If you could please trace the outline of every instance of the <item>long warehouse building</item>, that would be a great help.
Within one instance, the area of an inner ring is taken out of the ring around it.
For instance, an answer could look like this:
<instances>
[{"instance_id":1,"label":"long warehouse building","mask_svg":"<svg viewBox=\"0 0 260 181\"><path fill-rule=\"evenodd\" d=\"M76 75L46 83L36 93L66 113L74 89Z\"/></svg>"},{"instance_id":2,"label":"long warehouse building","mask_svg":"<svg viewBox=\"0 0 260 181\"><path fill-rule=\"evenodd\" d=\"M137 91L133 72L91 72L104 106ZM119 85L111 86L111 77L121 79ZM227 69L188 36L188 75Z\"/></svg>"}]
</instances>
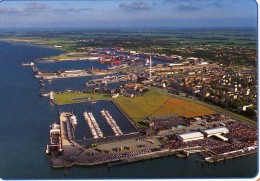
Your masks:
<instances>
[{"instance_id":1,"label":"long warehouse building","mask_svg":"<svg viewBox=\"0 0 260 181\"><path fill-rule=\"evenodd\" d=\"M225 134L229 133L229 130L227 128L223 127L218 127L220 128L215 128L211 129L201 130L201 132L202 132L208 137L218 134Z\"/></svg>"},{"instance_id":2,"label":"long warehouse building","mask_svg":"<svg viewBox=\"0 0 260 181\"><path fill-rule=\"evenodd\" d=\"M183 142L186 142L195 140L199 140L204 138L204 135L200 132L189 132L191 133L176 134L177 139Z\"/></svg>"}]
</instances>

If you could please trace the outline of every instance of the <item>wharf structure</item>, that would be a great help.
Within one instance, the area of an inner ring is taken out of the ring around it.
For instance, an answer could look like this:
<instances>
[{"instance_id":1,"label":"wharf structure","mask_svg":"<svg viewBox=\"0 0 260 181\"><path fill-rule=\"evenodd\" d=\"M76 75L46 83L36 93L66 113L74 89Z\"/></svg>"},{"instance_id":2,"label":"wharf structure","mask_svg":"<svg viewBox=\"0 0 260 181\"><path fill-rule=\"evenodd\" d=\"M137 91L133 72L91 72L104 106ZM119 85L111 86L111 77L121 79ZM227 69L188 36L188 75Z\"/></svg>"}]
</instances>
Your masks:
<instances>
[{"instance_id":1,"label":"wharf structure","mask_svg":"<svg viewBox=\"0 0 260 181\"><path fill-rule=\"evenodd\" d=\"M86 122L89 127L92 134L94 138L103 138L103 134L96 120L91 112L87 112L87 111L83 113L84 119L85 117Z\"/></svg>"},{"instance_id":2,"label":"wharf structure","mask_svg":"<svg viewBox=\"0 0 260 181\"><path fill-rule=\"evenodd\" d=\"M48 80L66 78L83 77L91 76L96 75L104 75L112 74L116 73L112 70L104 70L100 69L96 70L83 70L85 69L79 70L65 70L57 72L41 71L34 63L29 65L31 66L34 74L35 78L44 80Z\"/></svg>"},{"instance_id":3,"label":"wharf structure","mask_svg":"<svg viewBox=\"0 0 260 181\"><path fill-rule=\"evenodd\" d=\"M69 121L72 114L63 112L59 114L60 122L60 132L62 149L61 154L52 154L52 165L54 168L65 167L69 167L75 165L89 166L109 163L107 164L110 166L127 163L171 155L175 155L178 157L187 157L191 154L198 153L202 157L201 162L213 163L219 161L238 157L257 152L257 131L255 127L247 124L240 121L231 119L227 117L224 121L225 123L225 127L216 127L220 122L215 120L207 126L216 125L215 127L205 129L200 129L196 132L191 131L195 125L183 127L175 127L170 130L163 130L155 134L151 132L147 135L135 134L132 136L125 135L113 136L117 139L98 138L100 137L94 138L95 142L80 142L73 137L73 129L71 129L71 122ZM98 134L91 119L93 118L87 112L83 112L86 116L86 122L88 119L91 123L96 134ZM111 121L106 111L102 109L101 114L108 117L107 120ZM210 116L202 118L201 121L210 120ZM228 140L222 139L223 138L228 138ZM200 119L192 119L196 121ZM197 122L199 126L201 122ZM217 118L216 114L215 116L211 116ZM174 133L171 132L175 129Z\"/></svg>"},{"instance_id":4,"label":"wharf structure","mask_svg":"<svg viewBox=\"0 0 260 181\"><path fill-rule=\"evenodd\" d=\"M109 125L113 131L116 137L117 136L123 135L122 131L121 130L118 125L117 125L115 121L108 111L104 110L102 110L101 113L102 115L106 120Z\"/></svg>"}]
</instances>

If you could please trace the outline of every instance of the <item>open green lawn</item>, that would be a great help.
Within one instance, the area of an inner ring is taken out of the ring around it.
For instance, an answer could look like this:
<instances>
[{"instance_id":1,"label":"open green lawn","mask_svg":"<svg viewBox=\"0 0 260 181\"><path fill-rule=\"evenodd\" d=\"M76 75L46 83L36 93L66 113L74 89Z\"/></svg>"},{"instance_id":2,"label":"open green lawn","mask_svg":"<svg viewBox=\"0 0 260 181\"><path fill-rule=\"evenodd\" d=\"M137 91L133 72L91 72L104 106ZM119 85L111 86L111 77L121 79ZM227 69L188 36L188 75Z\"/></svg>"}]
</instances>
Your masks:
<instances>
[{"instance_id":1,"label":"open green lawn","mask_svg":"<svg viewBox=\"0 0 260 181\"><path fill-rule=\"evenodd\" d=\"M55 102L60 105L74 103L78 102L82 102L82 100L72 100L73 98L86 97L90 97L97 100L113 100L125 113L132 121L137 122L144 120L149 116L154 116L165 115L176 114L181 116L190 117L205 115L214 113L215 112L201 105L190 102L185 101L174 98L168 95L166 95L156 90L150 89L150 91L140 96L132 98L128 97L119 96L118 98L114 99L106 95L81 93L71 93L55 94Z\"/></svg>"},{"instance_id":2,"label":"open green lawn","mask_svg":"<svg viewBox=\"0 0 260 181\"><path fill-rule=\"evenodd\" d=\"M70 104L82 102L87 102L87 100L84 101L80 100L72 100L75 98L81 98L86 97L86 98L90 97L91 99L89 101L94 99L99 100L112 100L112 98L106 95L100 94L81 93L73 93L71 92L69 93L55 94L55 99L54 103L56 103L58 105Z\"/></svg>"},{"instance_id":3,"label":"open green lawn","mask_svg":"<svg viewBox=\"0 0 260 181\"><path fill-rule=\"evenodd\" d=\"M59 105L90 101L87 98L90 97L90 100L96 99L97 100L107 100L114 101L125 113L132 121L137 122L144 120L149 116L154 116L176 114L181 116L190 117L212 114L215 112L213 110L222 112L249 123L249 124L256 125L256 122L255 122L237 114L232 113L219 107L196 100L191 99L183 97L177 97L171 94L165 93L158 90L150 89L150 91L140 96L132 98L128 97L119 96L118 98L114 99L106 95L102 94L80 93L69 93L55 94L55 103ZM76 100L72 100L75 98L81 98L86 97L86 99ZM211 110L207 107L213 108Z\"/></svg>"}]
</instances>

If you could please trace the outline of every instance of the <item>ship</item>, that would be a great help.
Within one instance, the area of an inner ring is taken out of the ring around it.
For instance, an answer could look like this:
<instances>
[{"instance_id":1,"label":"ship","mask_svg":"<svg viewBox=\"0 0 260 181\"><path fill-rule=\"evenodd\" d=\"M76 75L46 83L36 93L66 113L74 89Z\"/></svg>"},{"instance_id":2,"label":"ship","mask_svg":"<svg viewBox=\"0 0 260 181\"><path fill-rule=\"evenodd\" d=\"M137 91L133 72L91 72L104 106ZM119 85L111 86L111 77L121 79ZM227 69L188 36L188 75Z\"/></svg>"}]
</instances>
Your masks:
<instances>
[{"instance_id":1,"label":"ship","mask_svg":"<svg viewBox=\"0 0 260 181\"><path fill-rule=\"evenodd\" d=\"M61 136L60 125L59 125L55 123L53 123L50 127L50 144L47 145L46 150L46 154L49 154L51 150L52 151L57 151L61 152L62 150L61 140Z\"/></svg>"},{"instance_id":2,"label":"ship","mask_svg":"<svg viewBox=\"0 0 260 181\"><path fill-rule=\"evenodd\" d=\"M39 92L39 96L42 97L46 97L50 96L50 93L47 93Z\"/></svg>"},{"instance_id":3,"label":"ship","mask_svg":"<svg viewBox=\"0 0 260 181\"><path fill-rule=\"evenodd\" d=\"M147 57L145 64L145 66L148 66L150 62L150 61Z\"/></svg>"},{"instance_id":4,"label":"ship","mask_svg":"<svg viewBox=\"0 0 260 181\"><path fill-rule=\"evenodd\" d=\"M112 65L121 65L122 64L122 60L111 60L110 63Z\"/></svg>"},{"instance_id":5,"label":"ship","mask_svg":"<svg viewBox=\"0 0 260 181\"><path fill-rule=\"evenodd\" d=\"M89 60L100 60L102 58L96 57L90 57Z\"/></svg>"},{"instance_id":6,"label":"ship","mask_svg":"<svg viewBox=\"0 0 260 181\"><path fill-rule=\"evenodd\" d=\"M98 101L94 100L90 102L93 104L98 103L96 102Z\"/></svg>"},{"instance_id":7,"label":"ship","mask_svg":"<svg viewBox=\"0 0 260 181\"><path fill-rule=\"evenodd\" d=\"M72 116L70 118L70 122L72 125L74 129L77 124L77 120L76 117L72 112Z\"/></svg>"},{"instance_id":8,"label":"ship","mask_svg":"<svg viewBox=\"0 0 260 181\"><path fill-rule=\"evenodd\" d=\"M50 100L54 100L55 99L54 94L54 92L52 90L49 94Z\"/></svg>"},{"instance_id":9,"label":"ship","mask_svg":"<svg viewBox=\"0 0 260 181\"><path fill-rule=\"evenodd\" d=\"M28 63L22 63L22 66L33 66L35 64L32 62Z\"/></svg>"},{"instance_id":10,"label":"ship","mask_svg":"<svg viewBox=\"0 0 260 181\"><path fill-rule=\"evenodd\" d=\"M108 58L102 59L104 58L100 58L98 62L101 64L108 63L110 62L110 59Z\"/></svg>"},{"instance_id":11,"label":"ship","mask_svg":"<svg viewBox=\"0 0 260 181\"><path fill-rule=\"evenodd\" d=\"M42 82L43 83L40 83L41 88L42 87L46 85Z\"/></svg>"}]
</instances>

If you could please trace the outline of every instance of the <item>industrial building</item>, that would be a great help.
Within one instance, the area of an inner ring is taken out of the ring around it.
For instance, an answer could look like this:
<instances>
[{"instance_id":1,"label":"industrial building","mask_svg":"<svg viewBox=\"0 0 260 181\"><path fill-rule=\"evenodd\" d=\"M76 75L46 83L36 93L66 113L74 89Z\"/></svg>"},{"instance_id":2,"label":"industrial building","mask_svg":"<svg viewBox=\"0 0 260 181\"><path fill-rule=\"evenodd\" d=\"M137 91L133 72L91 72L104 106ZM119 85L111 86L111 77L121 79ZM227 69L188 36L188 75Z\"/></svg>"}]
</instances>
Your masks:
<instances>
[{"instance_id":1,"label":"industrial building","mask_svg":"<svg viewBox=\"0 0 260 181\"><path fill-rule=\"evenodd\" d=\"M229 130L227 128L223 127L218 127L220 128L215 128L211 129L201 130L202 133L205 134L206 137L209 137L214 136L224 141L228 141L228 138L225 137L220 134L225 134L229 133Z\"/></svg>"},{"instance_id":2,"label":"industrial building","mask_svg":"<svg viewBox=\"0 0 260 181\"><path fill-rule=\"evenodd\" d=\"M223 127L219 127L217 128L209 129L201 130L202 134L203 133L208 137L218 134L225 134L229 133L229 130L227 128Z\"/></svg>"},{"instance_id":3,"label":"industrial building","mask_svg":"<svg viewBox=\"0 0 260 181\"><path fill-rule=\"evenodd\" d=\"M189 132L191 133L176 134L177 139L183 142L193 141L195 140L199 140L204 138L204 135L200 132Z\"/></svg>"}]
</instances>

